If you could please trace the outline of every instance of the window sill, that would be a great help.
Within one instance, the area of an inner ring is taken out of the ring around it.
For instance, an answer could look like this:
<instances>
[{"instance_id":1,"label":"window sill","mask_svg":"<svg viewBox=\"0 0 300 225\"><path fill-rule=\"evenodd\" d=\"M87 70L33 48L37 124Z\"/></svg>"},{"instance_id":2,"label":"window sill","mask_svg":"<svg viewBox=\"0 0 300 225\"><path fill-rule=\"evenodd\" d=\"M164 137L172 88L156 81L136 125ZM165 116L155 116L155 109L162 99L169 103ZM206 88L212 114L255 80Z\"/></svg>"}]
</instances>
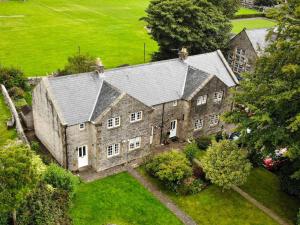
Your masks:
<instances>
[{"instance_id":1,"label":"window sill","mask_svg":"<svg viewBox=\"0 0 300 225\"><path fill-rule=\"evenodd\" d=\"M130 121L130 125L131 124L137 123L143 121L141 118L140 120L132 121Z\"/></svg>"},{"instance_id":2,"label":"window sill","mask_svg":"<svg viewBox=\"0 0 300 225\"><path fill-rule=\"evenodd\" d=\"M111 127L107 127L107 130L111 130L116 129L120 127L120 124L119 126Z\"/></svg>"}]
</instances>

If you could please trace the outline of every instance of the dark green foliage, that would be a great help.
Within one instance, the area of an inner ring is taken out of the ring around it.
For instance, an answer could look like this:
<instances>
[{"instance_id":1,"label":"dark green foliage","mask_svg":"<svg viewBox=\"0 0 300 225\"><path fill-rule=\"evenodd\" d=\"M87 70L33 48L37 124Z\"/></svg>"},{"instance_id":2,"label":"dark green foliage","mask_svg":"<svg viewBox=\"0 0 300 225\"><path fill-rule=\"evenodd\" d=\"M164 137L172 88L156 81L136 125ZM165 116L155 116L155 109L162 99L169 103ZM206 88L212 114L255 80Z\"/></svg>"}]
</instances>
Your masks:
<instances>
[{"instance_id":1,"label":"dark green foliage","mask_svg":"<svg viewBox=\"0 0 300 225\"><path fill-rule=\"evenodd\" d=\"M25 93L22 88L18 87L12 87L12 88L8 90L10 91L8 91L11 98L13 98L15 100L20 99L24 97Z\"/></svg>"},{"instance_id":2,"label":"dark green foliage","mask_svg":"<svg viewBox=\"0 0 300 225\"><path fill-rule=\"evenodd\" d=\"M38 155L39 155L42 160L46 165L50 165L50 164L55 162L55 161L49 152L44 151L41 147L39 142L35 141L32 141L31 144L31 149Z\"/></svg>"},{"instance_id":3,"label":"dark green foliage","mask_svg":"<svg viewBox=\"0 0 300 225\"><path fill-rule=\"evenodd\" d=\"M278 2L278 0L255 0L255 5L260 6L270 6L268 7L276 5Z\"/></svg>"},{"instance_id":4,"label":"dark green foliage","mask_svg":"<svg viewBox=\"0 0 300 225\"><path fill-rule=\"evenodd\" d=\"M82 73L86 72L90 72L95 70L95 58L87 54L83 55L84 54L76 54L68 58L68 62L65 66L63 70L58 70L57 74L58 76L74 74Z\"/></svg>"},{"instance_id":5,"label":"dark green foliage","mask_svg":"<svg viewBox=\"0 0 300 225\"><path fill-rule=\"evenodd\" d=\"M231 18L234 16L234 15L238 10L240 6L240 0L207 0L212 3L220 9L223 13L225 15Z\"/></svg>"},{"instance_id":6,"label":"dark green foliage","mask_svg":"<svg viewBox=\"0 0 300 225\"><path fill-rule=\"evenodd\" d=\"M199 150L197 143L194 141L188 144L184 147L184 152L187 158L191 161L193 160L193 157L194 159L198 151L200 151L200 148Z\"/></svg>"},{"instance_id":7,"label":"dark green foliage","mask_svg":"<svg viewBox=\"0 0 300 225\"><path fill-rule=\"evenodd\" d=\"M9 67L4 67L0 65L0 84L3 84L8 90L14 87L18 87L24 90L28 89L27 88L27 80L23 72L18 69L12 67L8 68Z\"/></svg>"},{"instance_id":8,"label":"dark green foliage","mask_svg":"<svg viewBox=\"0 0 300 225\"><path fill-rule=\"evenodd\" d=\"M70 196L72 196L76 187L79 183L79 178L75 176L69 171L66 170L55 164L50 164L47 168L47 169L44 176L44 181L49 184L53 186L54 188L58 188L64 190L68 192Z\"/></svg>"},{"instance_id":9,"label":"dark green foliage","mask_svg":"<svg viewBox=\"0 0 300 225\"><path fill-rule=\"evenodd\" d=\"M196 194L202 191L206 186L202 180L200 179L196 179L192 177L187 179L183 182L183 184L178 188L178 192L182 195L191 195Z\"/></svg>"},{"instance_id":10,"label":"dark green foliage","mask_svg":"<svg viewBox=\"0 0 300 225\"><path fill-rule=\"evenodd\" d=\"M71 224L69 216L68 218L69 198L68 194L66 191L59 189L55 189L49 185L42 183L26 198L26 201L21 206L18 211L19 216L18 218L19 224L26 225L53 225L57 224L64 225Z\"/></svg>"},{"instance_id":11,"label":"dark green foliage","mask_svg":"<svg viewBox=\"0 0 300 225\"><path fill-rule=\"evenodd\" d=\"M295 160L295 161L288 163L281 168L279 172L280 183L281 189L291 195L298 196L296 197L300 198L300 179L293 178L292 176L294 172L295 171L300 170L300 159Z\"/></svg>"},{"instance_id":12,"label":"dark green foliage","mask_svg":"<svg viewBox=\"0 0 300 225\"><path fill-rule=\"evenodd\" d=\"M0 212L0 225L5 225L9 224L10 218L10 217L9 213L5 212Z\"/></svg>"},{"instance_id":13,"label":"dark green foliage","mask_svg":"<svg viewBox=\"0 0 300 225\"><path fill-rule=\"evenodd\" d=\"M300 88L300 57L299 32L300 16L299 12L300 0L291 0L286 4L282 4L281 7L275 8L268 12L268 16L272 17L278 21L278 25L276 31L276 37L273 35L271 43L267 49L265 54L258 59L254 73L243 73L243 79L240 83L240 87L234 93L234 101L237 105L232 112L227 113L226 122L236 123L237 129L241 134L241 141L246 144L248 149L263 150L273 154L276 149L284 148L288 148L288 157L295 159L300 157ZM251 129L250 133L246 132L247 128Z\"/></svg>"},{"instance_id":14,"label":"dark green foliage","mask_svg":"<svg viewBox=\"0 0 300 225\"><path fill-rule=\"evenodd\" d=\"M300 225L300 208L298 213L297 220L297 225Z\"/></svg>"},{"instance_id":15,"label":"dark green foliage","mask_svg":"<svg viewBox=\"0 0 300 225\"><path fill-rule=\"evenodd\" d=\"M196 140L197 146L198 144L199 149L204 150L206 150L209 146L210 144L211 146L212 138L208 136L202 136L204 137L197 138Z\"/></svg>"},{"instance_id":16,"label":"dark green foliage","mask_svg":"<svg viewBox=\"0 0 300 225\"><path fill-rule=\"evenodd\" d=\"M189 162L183 153L176 150L165 152L155 156L147 162L145 167L147 172L153 176L157 178L168 188L172 190L176 191L184 179L190 177L192 174L192 170L191 166Z\"/></svg>"},{"instance_id":17,"label":"dark green foliage","mask_svg":"<svg viewBox=\"0 0 300 225\"><path fill-rule=\"evenodd\" d=\"M152 0L146 11L148 16L142 19L147 22L147 27L151 30L151 34L153 39L158 42L159 48L159 52L153 56L153 60L161 59L165 59L178 57L178 52L182 47L186 47L191 55L195 54L204 53L224 48L229 40L230 36L231 24L228 18L224 16L220 9L209 2L205 0Z\"/></svg>"},{"instance_id":18,"label":"dark green foliage","mask_svg":"<svg viewBox=\"0 0 300 225\"><path fill-rule=\"evenodd\" d=\"M259 167L263 165L263 160L264 156L262 152L260 151L255 150L253 149L249 149L248 152L248 158L254 167Z\"/></svg>"}]
</instances>

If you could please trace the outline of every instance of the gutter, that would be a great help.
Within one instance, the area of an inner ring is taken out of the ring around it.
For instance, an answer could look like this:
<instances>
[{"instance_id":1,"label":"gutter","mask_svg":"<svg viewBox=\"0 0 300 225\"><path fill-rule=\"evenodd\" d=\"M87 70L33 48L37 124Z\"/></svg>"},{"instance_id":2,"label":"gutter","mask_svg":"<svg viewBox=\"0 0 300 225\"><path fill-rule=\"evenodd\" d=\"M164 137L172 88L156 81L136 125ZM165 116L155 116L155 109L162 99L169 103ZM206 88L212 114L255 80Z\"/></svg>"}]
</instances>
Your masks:
<instances>
[{"instance_id":1,"label":"gutter","mask_svg":"<svg viewBox=\"0 0 300 225\"><path fill-rule=\"evenodd\" d=\"M64 129L65 141L65 147L66 161L65 169L69 170L67 169L69 169L68 163L69 165L68 153L68 149L67 134L67 127L68 129L67 125L64 125Z\"/></svg>"}]
</instances>

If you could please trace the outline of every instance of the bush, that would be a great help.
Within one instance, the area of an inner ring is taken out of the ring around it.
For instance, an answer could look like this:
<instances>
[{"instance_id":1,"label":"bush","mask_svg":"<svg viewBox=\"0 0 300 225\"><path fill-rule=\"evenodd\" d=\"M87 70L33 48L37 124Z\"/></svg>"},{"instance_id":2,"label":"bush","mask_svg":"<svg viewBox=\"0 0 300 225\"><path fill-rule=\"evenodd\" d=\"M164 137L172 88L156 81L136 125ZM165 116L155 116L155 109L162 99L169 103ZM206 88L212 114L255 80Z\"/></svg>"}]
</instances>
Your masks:
<instances>
[{"instance_id":1,"label":"bush","mask_svg":"<svg viewBox=\"0 0 300 225\"><path fill-rule=\"evenodd\" d=\"M23 98L25 94L25 93L22 88L18 87L13 87L11 88L10 88L8 92L9 92L9 94L12 98L16 100L17 99Z\"/></svg>"},{"instance_id":2,"label":"bush","mask_svg":"<svg viewBox=\"0 0 300 225\"><path fill-rule=\"evenodd\" d=\"M259 167L263 165L263 159L264 157L261 151L253 149L252 147L249 151L248 149L248 158L254 167Z\"/></svg>"},{"instance_id":3,"label":"bush","mask_svg":"<svg viewBox=\"0 0 300 225\"><path fill-rule=\"evenodd\" d=\"M212 141L211 137L207 136L205 136L203 137L197 138L196 141L197 144L199 149L204 150L206 150L209 146L209 144L210 146Z\"/></svg>"},{"instance_id":4,"label":"bush","mask_svg":"<svg viewBox=\"0 0 300 225\"><path fill-rule=\"evenodd\" d=\"M44 181L49 184L53 186L54 188L58 188L64 190L68 192L70 196L72 196L74 192L75 188L79 183L79 178L75 176L69 171L66 170L55 164L50 164L47 169L44 176Z\"/></svg>"},{"instance_id":5,"label":"bush","mask_svg":"<svg viewBox=\"0 0 300 225\"><path fill-rule=\"evenodd\" d=\"M294 161L286 163L285 165L280 168L279 175L280 185L282 190L291 195L298 196L296 197L300 198L300 179L294 179L290 176L296 171L300 169L300 159Z\"/></svg>"},{"instance_id":6,"label":"bush","mask_svg":"<svg viewBox=\"0 0 300 225\"><path fill-rule=\"evenodd\" d=\"M265 17L265 14L261 12L257 13L249 14L246 14L234 15L234 19L238 19L249 18L264 17Z\"/></svg>"},{"instance_id":7,"label":"bush","mask_svg":"<svg viewBox=\"0 0 300 225\"><path fill-rule=\"evenodd\" d=\"M69 197L67 192L59 189L55 189L51 186L44 183L41 183L26 199L18 210L18 224L27 225L44 225L65 224L63 225L71 224L68 215L69 201Z\"/></svg>"},{"instance_id":8,"label":"bush","mask_svg":"<svg viewBox=\"0 0 300 225\"><path fill-rule=\"evenodd\" d=\"M192 170L191 166L189 162L183 153L176 150L166 152L162 153L152 158L146 165L146 171L151 175L157 178L164 183L166 187L174 191L177 191L177 189L185 178L192 176Z\"/></svg>"},{"instance_id":9,"label":"bush","mask_svg":"<svg viewBox=\"0 0 300 225\"><path fill-rule=\"evenodd\" d=\"M193 157L194 159L198 151L200 151L200 148L199 150L197 143L194 141L188 144L184 147L184 152L187 158L191 161L193 160Z\"/></svg>"},{"instance_id":10,"label":"bush","mask_svg":"<svg viewBox=\"0 0 300 225\"><path fill-rule=\"evenodd\" d=\"M200 179L196 179L192 177L185 179L182 185L179 187L178 192L183 195L189 195L196 194L203 190L206 186L202 180Z\"/></svg>"},{"instance_id":11,"label":"bush","mask_svg":"<svg viewBox=\"0 0 300 225\"><path fill-rule=\"evenodd\" d=\"M0 225L4 225L11 224L9 223L10 217L10 213L4 212L0 212Z\"/></svg>"},{"instance_id":12,"label":"bush","mask_svg":"<svg viewBox=\"0 0 300 225\"><path fill-rule=\"evenodd\" d=\"M28 86L27 85L27 80L23 72L17 69L12 67L10 68L4 67L0 65L0 84L3 84L8 90L14 87L16 87L26 90Z\"/></svg>"},{"instance_id":13,"label":"bush","mask_svg":"<svg viewBox=\"0 0 300 225\"><path fill-rule=\"evenodd\" d=\"M300 207L299 210L297 218L297 225L300 225Z\"/></svg>"}]
</instances>

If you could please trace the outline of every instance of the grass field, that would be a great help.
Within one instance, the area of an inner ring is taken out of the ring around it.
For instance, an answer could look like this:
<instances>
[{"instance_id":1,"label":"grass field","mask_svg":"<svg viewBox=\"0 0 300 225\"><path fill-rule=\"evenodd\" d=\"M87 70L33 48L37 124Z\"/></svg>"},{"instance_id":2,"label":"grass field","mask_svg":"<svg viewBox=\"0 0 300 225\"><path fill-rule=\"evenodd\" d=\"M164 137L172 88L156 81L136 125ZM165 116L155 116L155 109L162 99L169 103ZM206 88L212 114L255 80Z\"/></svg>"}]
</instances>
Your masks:
<instances>
[{"instance_id":1,"label":"grass field","mask_svg":"<svg viewBox=\"0 0 300 225\"><path fill-rule=\"evenodd\" d=\"M14 129L10 130L7 130L6 123L9 118L10 120L10 117L11 115L9 110L4 101L2 94L0 94L0 147L4 145L7 140L16 138L16 132Z\"/></svg>"},{"instance_id":2,"label":"grass field","mask_svg":"<svg viewBox=\"0 0 300 225\"><path fill-rule=\"evenodd\" d=\"M226 191L222 192L222 190L216 186L212 185L198 194L188 196L184 196L176 195L165 190L156 180L152 178L147 175L142 167L140 167L139 172L152 182L157 185L164 192L183 210L195 220L198 224L205 225L273 225L278 224L268 216L247 201L237 193L232 191Z\"/></svg>"},{"instance_id":3,"label":"grass field","mask_svg":"<svg viewBox=\"0 0 300 225\"><path fill-rule=\"evenodd\" d=\"M81 184L76 192L75 198L73 201L73 207L70 212L74 225L96 225L107 224L130 225L180 225L182 224L177 218L134 179L126 173L122 173L104 179L89 183Z\"/></svg>"},{"instance_id":4,"label":"grass field","mask_svg":"<svg viewBox=\"0 0 300 225\"><path fill-rule=\"evenodd\" d=\"M235 15L250 15L255 14L260 12L254 9L252 9L241 7L238 12L235 13Z\"/></svg>"},{"instance_id":5,"label":"grass field","mask_svg":"<svg viewBox=\"0 0 300 225\"><path fill-rule=\"evenodd\" d=\"M150 61L150 54L154 52L157 48L157 44L150 38L145 29L145 23L139 20L145 13L149 0L44 0L32 0L24 2L20 1L8 1L0 2L0 63L7 65L13 65L23 69L27 76L44 75L52 72L62 67L66 63L67 57L77 52L79 46L82 53L88 53L96 57L101 57L107 69L123 64L134 64L143 63L144 59L143 54L143 47L146 42L146 61ZM275 24L268 21L262 20L257 20L253 21L234 21L234 32L238 32L245 27L256 28L273 26Z\"/></svg>"},{"instance_id":6,"label":"grass field","mask_svg":"<svg viewBox=\"0 0 300 225\"><path fill-rule=\"evenodd\" d=\"M241 31L244 28L251 29L266 28L270 28L275 26L276 24L274 21L262 18L253 18L249 19L240 19L232 20L233 27L232 31L233 33L237 33Z\"/></svg>"},{"instance_id":7,"label":"grass field","mask_svg":"<svg viewBox=\"0 0 300 225\"><path fill-rule=\"evenodd\" d=\"M279 215L284 218L294 222L299 208L300 208L300 201L295 198L288 195L280 190L279 182L278 177L274 174L262 168L254 168L251 173L246 184L241 188L262 203L271 209Z\"/></svg>"}]
</instances>

